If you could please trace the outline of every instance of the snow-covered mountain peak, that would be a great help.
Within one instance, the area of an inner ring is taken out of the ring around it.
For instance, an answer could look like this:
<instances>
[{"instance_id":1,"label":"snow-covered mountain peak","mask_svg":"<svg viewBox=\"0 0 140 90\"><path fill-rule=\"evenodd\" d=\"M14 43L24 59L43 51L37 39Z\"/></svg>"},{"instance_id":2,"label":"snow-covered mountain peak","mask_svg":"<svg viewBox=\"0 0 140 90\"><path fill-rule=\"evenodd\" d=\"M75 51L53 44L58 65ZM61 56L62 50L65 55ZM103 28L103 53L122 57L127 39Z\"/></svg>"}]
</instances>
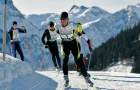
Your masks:
<instances>
[{"instance_id":1,"label":"snow-covered mountain peak","mask_svg":"<svg viewBox=\"0 0 140 90\"><path fill-rule=\"evenodd\" d=\"M74 9L79 8L77 5L73 5L71 9L68 11L70 12Z\"/></svg>"},{"instance_id":2,"label":"snow-covered mountain peak","mask_svg":"<svg viewBox=\"0 0 140 90\"><path fill-rule=\"evenodd\" d=\"M83 24L97 20L102 19L100 18L105 18L111 15L110 13L96 6L90 7L81 6L79 7L75 5L71 8L71 9L69 13L69 17L71 21L74 21L79 22Z\"/></svg>"},{"instance_id":3,"label":"snow-covered mountain peak","mask_svg":"<svg viewBox=\"0 0 140 90\"><path fill-rule=\"evenodd\" d=\"M140 3L139 3L135 6L140 7Z\"/></svg>"},{"instance_id":4,"label":"snow-covered mountain peak","mask_svg":"<svg viewBox=\"0 0 140 90\"><path fill-rule=\"evenodd\" d=\"M88 7L82 6L80 6L80 9L88 9Z\"/></svg>"},{"instance_id":5,"label":"snow-covered mountain peak","mask_svg":"<svg viewBox=\"0 0 140 90\"><path fill-rule=\"evenodd\" d=\"M128 5L125 9L126 12L127 10L129 17L130 17L135 14L136 14L139 19L140 19L140 4L136 4L138 5Z\"/></svg>"}]
</instances>

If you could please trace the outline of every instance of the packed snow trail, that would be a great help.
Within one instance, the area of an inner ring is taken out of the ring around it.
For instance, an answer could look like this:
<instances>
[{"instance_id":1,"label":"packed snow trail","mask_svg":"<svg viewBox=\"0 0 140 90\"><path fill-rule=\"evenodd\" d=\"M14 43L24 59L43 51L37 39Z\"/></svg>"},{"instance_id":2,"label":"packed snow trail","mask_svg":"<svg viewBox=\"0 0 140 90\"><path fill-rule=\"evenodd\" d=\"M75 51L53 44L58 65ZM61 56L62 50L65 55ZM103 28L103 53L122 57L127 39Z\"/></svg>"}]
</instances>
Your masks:
<instances>
[{"instance_id":1,"label":"packed snow trail","mask_svg":"<svg viewBox=\"0 0 140 90\"><path fill-rule=\"evenodd\" d=\"M61 71L58 76L58 72L54 71L38 71L34 72L31 67L33 66L27 63L15 58L8 55L6 55L6 61L5 63L2 59L2 55L0 52L0 90L62 90L63 88L64 81L63 77L63 73ZM87 85L83 77L77 75L76 72L77 71L69 71L69 75L70 85L72 87L70 87L65 90L94 90L95 87L101 90L139 90L140 88L140 74L129 73L111 72L99 72L89 71L89 73L91 76L91 80L94 84L94 87L87 87Z\"/></svg>"},{"instance_id":2,"label":"packed snow trail","mask_svg":"<svg viewBox=\"0 0 140 90\"><path fill-rule=\"evenodd\" d=\"M102 90L139 90L140 88L140 74L126 73L112 72L114 73L106 72L95 72L91 71L89 72L91 76L91 81L94 83L94 87L87 87L85 81L83 77L77 75L76 72L77 71L69 71L69 78L71 87L65 90L94 90L95 87ZM63 88L64 81L63 77L63 73L60 73L58 77L57 76L57 72L53 71L39 71L41 72L36 71L39 73L45 76L47 76L51 78L58 83L58 85L56 89L57 90L62 90ZM92 79L93 78L99 78L96 80Z\"/></svg>"}]
</instances>

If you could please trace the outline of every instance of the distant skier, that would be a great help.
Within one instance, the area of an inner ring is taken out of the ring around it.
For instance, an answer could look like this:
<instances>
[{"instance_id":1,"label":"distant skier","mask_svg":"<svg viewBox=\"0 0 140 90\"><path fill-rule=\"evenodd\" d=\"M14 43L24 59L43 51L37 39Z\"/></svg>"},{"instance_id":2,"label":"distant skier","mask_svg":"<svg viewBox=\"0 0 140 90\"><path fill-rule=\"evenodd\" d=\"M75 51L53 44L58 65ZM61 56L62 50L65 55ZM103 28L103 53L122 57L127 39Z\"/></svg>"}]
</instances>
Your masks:
<instances>
[{"instance_id":1,"label":"distant skier","mask_svg":"<svg viewBox=\"0 0 140 90\"><path fill-rule=\"evenodd\" d=\"M16 57L16 49L20 55L22 61L24 61L24 59L23 52L21 48L20 43L19 33L26 33L26 32L25 28L24 30L20 28L17 28L17 22L15 21L14 20L11 28L8 32L9 35L11 40L10 43L11 41L11 53L13 57Z\"/></svg>"},{"instance_id":2,"label":"distant skier","mask_svg":"<svg viewBox=\"0 0 140 90\"><path fill-rule=\"evenodd\" d=\"M44 32L43 36L42 37L42 41L45 46L45 48L49 48L50 53L51 51L52 56L52 60L54 64L55 70L58 70L58 68L61 68L61 61L59 55L58 47L57 44L57 40L56 42L57 38L57 34L58 35L54 27L54 23L53 22L49 22L49 29L46 29ZM47 42L44 41L45 36L47 38ZM59 67L57 67L56 59L57 57L57 60Z\"/></svg>"},{"instance_id":3,"label":"distant skier","mask_svg":"<svg viewBox=\"0 0 140 90\"><path fill-rule=\"evenodd\" d=\"M93 86L93 83L90 81L89 76L91 75L87 74L87 72L85 66L84 66L82 61L80 57L80 53L78 45L76 38L76 32L82 33L81 32L83 31L79 31L81 30L77 27L80 26L76 23L72 22L67 22L69 21L68 17L68 13L66 12L62 12L60 18L61 24L59 23L55 25L55 27L57 31L60 35L61 39L61 46L62 44L61 52L63 56L63 70L65 83L64 86L67 87L69 86L68 68L68 63L70 51L71 51L74 57L75 62L80 69L83 76L84 76L86 83L87 83L91 86Z\"/></svg>"},{"instance_id":4,"label":"distant skier","mask_svg":"<svg viewBox=\"0 0 140 90\"><path fill-rule=\"evenodd\" d=\"M79 39L83 37L86 41L89 47L90 52L92 52L91 43L87 36L86 35L84 31L81 32L83 33L77 33L77 37L76 37L78 41L78 44L80 52L80 56L81 60L83 60L84 65L86 68L85 60L84 62L83 55L83 50L82 49L84 48L81 48L81 44L83 44L79 41L81 40ZM79 67L78 67L76 63L75 63L77 70L79 76L82 75L82 74ZM79 29L83 30L82 29L82 27L80 23L78 23L79 27Z\"/></svg>"}]
</instances>

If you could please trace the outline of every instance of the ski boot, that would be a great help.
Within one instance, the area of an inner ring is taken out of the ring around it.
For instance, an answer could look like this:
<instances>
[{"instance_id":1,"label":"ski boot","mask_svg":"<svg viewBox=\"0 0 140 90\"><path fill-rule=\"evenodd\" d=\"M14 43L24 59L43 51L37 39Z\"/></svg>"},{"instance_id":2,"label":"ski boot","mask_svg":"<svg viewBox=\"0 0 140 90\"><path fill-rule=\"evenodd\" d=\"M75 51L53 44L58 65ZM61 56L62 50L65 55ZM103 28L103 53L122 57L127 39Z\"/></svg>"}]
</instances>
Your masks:
<instances>
[{"instance_id":1,"label":"ski boot","mask_svg":"<svg viewBox=\"0 0 140 90\"><path fill-rule=\"evenodd\" d=\"M58 72L58 67L55 67L55 71Z\"/></svg>"},{"instance_id":2,"label":"ski boot","mask_svg":"<svg viewBox=\"0 0 140 90\"><path fill-rule=\"evenodd\" d=\"M86 83L91 87L93 87L93 84L89 78L90 78L90 75L88 73L86 77L84 77Z\"/></svg>"},{"instance_id":3,"label":"ski boot","mask_svg":"<svg viewBox=\"0 0 140 90\"><path fill-rule=\"evenodd\" d=\"M68 87L69 85L69 80L68 75L64 75L64 79L65 83L64 82L64 87Z\"/></svg>"},{"instance_id":4,"label":"ski boot","mask_svg":"<svg viewBox=\"0 0 140 90\"><path fill-rule=\"evenodd\" d=\"M83 74L79 71L78 73L77 71L77 75L80 76Z\"/></svg>"}]
</instances>

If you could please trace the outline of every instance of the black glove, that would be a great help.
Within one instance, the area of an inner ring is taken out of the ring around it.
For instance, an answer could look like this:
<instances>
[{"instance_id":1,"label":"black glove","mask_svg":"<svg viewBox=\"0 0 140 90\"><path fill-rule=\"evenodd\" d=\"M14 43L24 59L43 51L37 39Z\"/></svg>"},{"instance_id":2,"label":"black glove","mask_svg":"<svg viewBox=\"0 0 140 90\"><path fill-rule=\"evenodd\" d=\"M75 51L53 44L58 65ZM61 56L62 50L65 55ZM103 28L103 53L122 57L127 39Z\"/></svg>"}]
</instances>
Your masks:
<instances>
[{"instance_id":1,"label":"black glove","mask_svg":"<svg viewBox=\"0 0 140 90\"><path fill-rule=\"evenodd\" d=\"M50 46L46 45L45 48L48 48Z\"/></svg>"},{"instance_id":2,"label":"black glove","mask_svg":"<svg viewBox=\"0 0 140 90\"><path fill-rule=\"evenodd\" d=\"M22 28L24 32L25 34L26 32L26 30L24 26L22 26Z\"/></svg>"},{"instance_id":3,"label":"black glove","mask_svg":"<svg viewBox=\"0 0 140 90\"><path fill-rule=\"evenodd\" d=\"M78 32L78 34L76 35L80 36L83 34Z\"/></svg>"},{"instance_id":4,"label":"black glove","mask_svg":"<svg viewBox=\"0 0 140 90\"><path fill-rule=\"evenodd\" d=\"M92 52L92 48L90 46L89 48L90 52Z\"/></svg>"},{"instance_id":5,"label":"black glove","mask_svg":"<svg viewBox=\"0 0 140 90\"><path fill-rule=\"evenodd\" d=\"M22 25L22 29L25 29L24 25L23 27Z\"/></svg>"}]
</instances>

